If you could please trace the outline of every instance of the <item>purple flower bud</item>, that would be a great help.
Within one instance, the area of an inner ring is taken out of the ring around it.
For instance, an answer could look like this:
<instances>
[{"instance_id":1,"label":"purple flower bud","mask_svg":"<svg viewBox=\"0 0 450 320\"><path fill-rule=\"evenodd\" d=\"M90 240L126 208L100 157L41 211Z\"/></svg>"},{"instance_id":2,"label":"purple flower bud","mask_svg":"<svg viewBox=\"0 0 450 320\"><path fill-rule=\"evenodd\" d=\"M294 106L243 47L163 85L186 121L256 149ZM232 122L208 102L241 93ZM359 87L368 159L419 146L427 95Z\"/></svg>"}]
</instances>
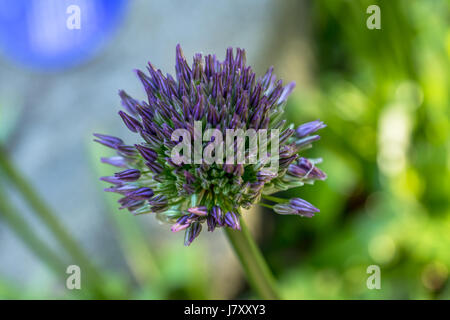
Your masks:
<instances>
[{"instance_id":1,"label":"purple flower bud","mask_svg":"<svg viewBox=\"0 0 450 320\"><path fill-rule=\"evenodd\" d=\"M282 204L278 204L274 206L274 211L280 214L293 214L298 215L304 217L313 217L315 212L316 213L321 211L316 208L311 204L303 199L297 198L292 198L289 203Z\"/></svg>"},{"instance_id":2,"label":"purple flower bud","mask_svg":"<svg viewBox=\"0 0 450 320\"><path fill-rule=\"evenodd\" d=\"M152 120L154 115L153 110L148 107L146 107L138 106L137 109L138 114L142 117L143 120L146 120L150 121Z\"/></svg>"},{"instance_id":3,"label":"purple flower bud","mask_svg":"<svg viewBox=\"0 0 450 320\"><path fill-rule=\"evenodd\" d=\"M104 191L109 192L113 192L125 195L127 195L131 192L138 189L138 187L136 186L125 184L126 185L121 185L109 188L105 188Z\"/></svg>"},{"instance_id":4,"label":"purple flower bud","mask_svg":"<svg viewBox=\"0 0 450 320\"><path fill-rule=\"evenodd\" d=\"M323 128L327 126L321 121L317 120L310 122L300 125L296 130L297 137L301 138L306 136L317 131L318 130Z\"/></svg>"},{"instance_id":5,"label":"purple flower bud","mask_svg":"<svg viewBox=\"0 0 450 320\"><path fill-rule=\"evenodd\" d=\"M155 161L158 155L157 154L155 151L147 147L143 147L145 146L135 144L136 149L137 149L144 159L148 161L148 162L152 162Z\"/></svg>"},{"instance_id":6,"label":"purple flower bud","mask_svg":"<svg viewBox=\"0 0 450 320\"><path fill-rule=\"evenodd\" d=\"M142 187L127 194L128 197L138 200L146 200L150 198L154 195L154 193L152 189L146 187Z\"/></svg>"},{"instance_id":7,"label":"purple flower bud","mask_svg":"<svg viewBox=\"0 0 450 320\"><path fill-rule=\"evenodd\" d=\"M215 205L212 209L211 215L216 221L219 226L223 226L224 224L224 219L222 211L220 207L216 206Z\"/></svg>"},{"instance_id":8,"label":"purple flower bud","mask_svg":"<svg viewBox=\"0 0 450 320\"><path fill-rule=\"evenodd\" d=\"M120 208L121 209L128 208L132 208L141 204L142 202L141 200L137 200L130 198L126 196L122 198L117 201L122 205Z\"/></svg>"},{"instance_id":9,"label":"purple flower bud","mask_svg":"<svg viewBox=\"0 0 450 320\"><path fill-rule=\"evenodd\" d=\"M127 111L135 115L137 114L137 108L139 104L138 101L132 98L123 90L119 90L119 95L121 99L122 104Z\"/></svg>"},{"instance_id":10,"label":"purple flower bud","mask_svg":"<svg viewBox=\"0 0 450 320\"><path fill-rule=\"evenodd\" d=\"M289 128L285 130L280 134L279 141L279 143L280 145L284 143L293 135L295 131L292 129Z\"/></svg>"},{"instance_id":11,"label":"purple flower bud","mask_svg":"<svg viewBox=\"0 0 450 320\"><path fill-rule=\"evenodd\" d=\"M250 128L258 128L261 120L261 111L255 113L252 117L250 124Z\"/></svg>"},{"instance_id":12,"label":"purple flower bud","mask_svg":"<svg viewBox=\"0 0 450 320\"><path fill-rule=\"evenodd\" d=\"M279 162L279 166L282 168L286 168L287 167L293 162L297 159L298 155L296 154L286 158L280 158Z\"/></svg>"},{"instance_id":13,"label":"purple flower bud","mask_svg":"<svg viewBox=\"0 0 450 320\"><path fill-rule=\"evenodd\" d=\"M145 164L150 170L156 174L160 174L163 170L163 167L159 164L155 162L146 162Z\"/></svg>"},{"instance_id":14,"label":"purple flower bud","mask_svg":"<svg viewBox=\"0 0 450 320\"><path fill-rule=\"evenodd\" d=\"M184 244L185 246L189 246L193 241L200 233L202 229L202 227L200 223L199 222L195 222L190 225L190 226L186 231L185 236L185 240Z\"/></svg>"},{"instance_id":15,"label":"purple flower bud","mask_svg":"<svg viewBox=\"0 0 450 320\"><path fill-rule=\"evenodd\" d=\"M266 169L262 169L256 173L257 180L261 182L267 182L273 179L277 176L277 173L270 171L272 170Z\"/></svg>"},{"instance_id":16,"label":"purple flower bud","mask_svg":"<svg viewBox=\"0 0 450 320\"><path fill-rule=\"evenodd\" d=\"M120 115L123 121L129 130L136 133L141 130L142 130L142 126L140 122L134 118L130 116L124 112L123 111L119 111L119 115Z\"/></svg>"},{"instance_id":17,"label":"purple flower bud","mask_svg":"<svg viewBox=\"0 0 450 320\"><path fill-rule=\"evenodd\" d=\"M288 204L278 204L274 205L273 209L276 213L284 215L290 215L297 214L297 210L293 208Z\"/></svg>"},{"instance_id":18,"label":"purple flower bud","mask_svg":"<svg viewBox=\"0 0 450 320\"><path fill-rule=\"evenodd\" d=\"M321 180L325 180L327 176L326 175L326 174L316 167L315 167L313 163L307 159L302 157L298 160L297 164L291 164L288 169L289 174L301 178L308 179Z\"/></svg>"},{"instance_id":19,"label":"purple flower bud","mask_svg":"<svg viewBox=\"0 0 450 320\"><path fill-rule=\"evenodd\" d=\"M255 107L258 106L259 100L261 94L261 90L262 88L260 83L257 83L256 87L255 88L252 93L250 100L250 104Z\"/></svg>"},{"instance_id":20,"label":"purple flower bud","mask_svg":"<svg viewBox=\"0 0 450 320\"><path fill-rule=\"evenodd\" d=\"M312 142L316 141L320 139L320 136L318 135L314 135L312 136L308 136L297 141L296 140L296 145L299 149L300 148L304 147L308 145Z\"/></svg>"},{"instance_id":21,"label":"purple flower bud","mask_svg":"<svg viewBox=\"0 0 450 320\"><path fill-rule=\"evenodd\" d=\"M122 184L122 180L118 179L120 178L109 176L104 176L106 177L101 177L100 180L103 181L110 183L115 184L117 185Z\"/></svg>"},{"instance_id":22,"label":"purple flower bud","mask_svg":"<svg viewBox=\"0 0 450 320\"><path fill-rule=\"evenodd\" d=\"M149 135L151 134L141 132L141 136L144 138L145 142L146 142L151 146L155 148L155 147L159 147L159 146L163 145L163 141L158 137L154 135Z\"/></svg>"},{"instance_id":23,"label":"purple flower bud","mask_svg":"<svg viewBox=\"0 0 450 320\"><path fill-rule=\"evenodd\" d=\"M117 173L115 173L115 177L121 180L121 181L125 181L130 182L135 181L139 179L141 175L140 171L135 169L130 169Z\"/></svg>"},{"instance_id":24,"label":"purple flower bud","mask_svg":"<svg viewBox=\"0 0 450 320\"><path fill-rule=\"evenodd\" d=\"M217 110L217 108L213 106L210 106L207 116L207 121L214 126L219 122L219 118Z\"/></svg>"},{"instance_id":25,"label":"purple flower bud","mask_svg":"<svg viewBox=\"0 0 450 320\"><path fill-rule=\"evenodd\" d=\"M296 149L291 145L285 145L280 148L279 155L280 159L283 158L288 158L296 153Z\"/></svg>"},{"instance_id":26,"label":"purple flower bud","mask_svg":"<svg viewBox=\"0 0 450 320\"><path fill-rule=\"evenodd\" d=\"M277 103L280 104L286 101L288 97L291 93L295 87L295 82L291 82L285 87L284 88L279 99L278 99Z\"/></svg>"},{"instance_id":27,"label":"purple flower bud","mask_svg":"<svg viewBox=\"0 0 450 320\"><path fill-rule=\"evenodd\" d=\"M122 144L123 142L121 139L111 136L100 134L95 134L93 135L99 139L94 139L94 141L102 144L110 148L116 149L117 147L118 146Z\"/></svg>"},{"instance_id":28,"label":"purple flower bud","mask_svg":"<svg viewBox=\"0 0 450 320\"><path fill-rule=\"evenodd\" d=\"M120 145L117 147L117 151L121 154L128 157L133 157L137 155L137 151L136 150L133 146L124 145Z\"/></svg>"},{"instance_id":29,"label":"purple flower bud","mask_svg":"<svg viewBox=\"0 0 450 320\"><path fill-rule=\"evenodd\" d=\"M234 212L227 212L225 216L225 224L231 228L236 230L240 230L241 229L240 225L239 218Z\"/></svg>"},{"instance_id":30,"label":"purple flower bud","mask_svg":"<svg viewBox=\"0 0 450 320\"><path fill-rule=\"evenodd\" d=\"M153 96L153 94L152 92L157 90L157 89L148 76L140 70L135 70L136 73L138 77L144 86L144 87L146 91L149 96L149 98Z\"/></svg>"},{"instance_id":31,"label":"purple flower bud","mask_svg":"<svg viewBox=\"0 0 450 320\"><path fill-rule=\"evenodd\" d=\"M202 101L200 101L194 106L193 113L194 120L198 121L198 120L202 119L203 115L203 105Z\"/></svg>"},{"instance_id":32,"label":"purple flower bud","mask_svg":"<svg viewBox=\"0 0 450 320\"><path fill-rule=\"evenodd\" d=\"M205 206L198 206L196 207L192 207L187 210L190 213L192 213L196 215L202 216L206 216L208 214L207 207Z\"/></svg>"},{"instance_id":33,"label":"purple flower bud","mask_svg":"<svg viewBox=\"0 0 450 320\"><path fill-rule=\"evenodd\" d=\"M153 206L158 206L167 205L167 198L163 195L155 195L155 196L147 201Z\"/></svg>"},{"instance_id":34,"label":"purple flower bud","mask_svg":"<svg viewBox=\"0 0 450 320\"><path fill-rule=\"evenodd\" d=\"M308 174L309 170L303 166L296 165L294 164L290 164L288 168L288 173L299 178L303 178Z\"/></svg>"},{"instance_id":35,"label":"purple flower bud","mask_svg":"<svg viewBox=\"0 0 450 320\"><path fill-rule=\"evenodd\" d=\"M200 220L198 219L201 217L195 214L192 213L188 215L188 220L186 220L190 223Z\"/></svg>"},{"instance_id":36,"label":"purple flower bud","mask_svg":"<svg viewBox=\"0 0 450 320\"><path fill-rule=\"evenodd\" d=\"M175 130L178 129L186 129L187 127L185 122L183 121L185 120L181 121L177 119L175 117L173 120L173 125ZM182 139L182 137L179 138Z\"/></svg>"},{"instance_id":37,"label":"purple flower bud","mask_svg":"<svg viewBox=\"0 0 450 320\"><path fill-rule=\"evenodd\" d=\"M123 157L119 156L114 156L116 157L102 158L101 157L101 162L104 163L105 163L118 167L123 167L123 168L127 167L127 163Z\"/></svg>"},{"instance_id":38,"label":"purple flower bud","mask_svg":"<svg viewBox=\"0 0 450 320\"><path fill-rule=\"evenodd\" d=\"M210 215L207 218L208 231L211 232L213 232L216 227L217 223L215 219L215 218Z\"/></svg>"},{"instance_id":39,"label":"purple flower bud","mask_svg":"<svg viewBox=\"0 0 450 320\"><path fill-rule=\"evenodd\" d=\"M171 231L173 232L177 232L185 229L189 227L191 223L188 220L188 215L185 215L176 220L178 221L171 227Z\"/></svg>"},{"instance_id":40,"label":"purple flower bud","mask_svg":"<svg viewBox=\"0 0 450 320\"><path fill-rule=\"evenodd\" d=\"M171 231L174 232L178 232L186 229L191 225L189 224L184 224L176 223L171 227Z\"/></svg>"},{"instance_id":41,"label":"purple flower bud","mask_svg":"<svg viewBox=\"0 0 450 320\"><path fill-rule=\"evenodd\" d=\"M290 205L300 211L318 212L321 211L313 206L313 205L306 201L300 198L294 198L290 200Z\"/></svg>"}]
</instances>

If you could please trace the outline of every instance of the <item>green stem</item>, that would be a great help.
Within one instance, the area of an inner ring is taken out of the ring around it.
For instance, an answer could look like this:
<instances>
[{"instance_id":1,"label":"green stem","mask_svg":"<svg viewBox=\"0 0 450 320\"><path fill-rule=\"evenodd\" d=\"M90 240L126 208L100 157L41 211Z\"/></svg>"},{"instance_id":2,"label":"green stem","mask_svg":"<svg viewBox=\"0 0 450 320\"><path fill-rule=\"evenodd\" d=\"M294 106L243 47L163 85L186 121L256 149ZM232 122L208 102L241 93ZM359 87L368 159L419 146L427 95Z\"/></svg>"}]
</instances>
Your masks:
<instances>
[{"instance_id":1,"label":"green stem","mask_svg":"<svg viewBox=\"0 0 450 320\"><path fill-rule=\"evenodd\" d=\"M275 287L275 282L273 276L253 238L242 219L240 221L241 227L241 231L228 228L224 228L227 236L234 250L238 257L247 276L248 281L254 290L258 293L261 298L269 300L279 299L279 296Z\"/></svg>"},{"instance_id":2,"label":"green stem","mask_svg":"<svg viewBox=\"0 0 450 320\"><path fill-rule=\"evenodd\" d=\"M0 169L2 169L6 176L16 187L33 210L33 211L45 224L58 240L61 246L65 248L76 264L83 268L86 272L89 284L96 288L97 293L102 297L101 275L96 269L82 249L72 237L57 217L41 198L34 190L34 189L15 167L12 162L8 157L6 151L0 145Z\"/></svg>"},{"instance_id":3,"label":"green stem","mask_svg":"<svg viewBox=\"0 0 450 320\"><path fill-rule=\"evenodd\" d=\"M265 203L260 202L259 205L270 209L273 209L273 206Z\"/></svg>"},{"instance_id":4,"label":"green stem","mask_svg":"<svg viewBox=\"0 0 450 320\"><path fill-rule=\"evenodd\" d=\"M288 201L288 200L272 196L268 195L262 195L262 198L273 202L280 203L284 203Z\"/></svg>"},{"instance_id":5,"label":"green stem","mask_svg":"<svg viewBox=\"0 0 450 320\"><path fill-rule=\"evenodd\" d=\"M31 251L34 255L40 259L61 281L65 282L67 274L65 272L68 264L63 261L58 254L57 254L43 241L40 238L29 225L26 220L21 217L18 211L8 199L0 184L0 217ZM75 294L74 297L81 298L96 298L96 296L90 296L89 293L83 291L81 292L70 291L70 295Z\"/></svg>"},{"instance_id":6,"label":"green stem","mask_svg":"<svg viewBox=\"0 0 450 320\"><path fill-rule=\"evenodd\" d=\"M32 228L30 228L26 221L21 217L9 202L5 196L4 198L4 191L0 189L0 216L10 227L37 256L51 269L57 274L62 274L66 268L66 266L62 260L53 252L47 246L34 232Z\"/></svg>"}]
</instances>

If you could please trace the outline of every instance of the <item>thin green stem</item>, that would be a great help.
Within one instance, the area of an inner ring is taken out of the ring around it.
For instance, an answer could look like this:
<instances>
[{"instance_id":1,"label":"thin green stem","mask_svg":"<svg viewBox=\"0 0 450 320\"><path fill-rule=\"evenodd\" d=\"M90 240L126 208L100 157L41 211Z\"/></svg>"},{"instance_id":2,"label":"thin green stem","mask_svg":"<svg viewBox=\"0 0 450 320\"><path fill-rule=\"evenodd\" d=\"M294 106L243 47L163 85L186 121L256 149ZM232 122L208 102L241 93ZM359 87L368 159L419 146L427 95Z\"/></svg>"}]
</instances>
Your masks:
<instances>
[{"instance_id":1,"label":"thin green stem","mask_svg":"<svg viewBox=\"0 0 450 320\"><path fill-rule=\"evenodd\" d=\"M262 195L262 198L273 202L280 203L284 203L288 201L285 199L280 198L268 195Z\"/></svg>"},{"instance_id":2,"label":"thin green stem","mask_svg":"<svg viewBox=\"0 0 450 320\"><path fill-rule=\"evenodd\" d=\"M9 227L30 250L37 257L53 272L59 280L65 282L67 274L65 273L68 264L43 241L41 239L30 226L26 220L22 218L18 211L8 199L0 184L0 219L6 223ZM96 298L97 296L91 296L90 292L80 291L82 292L70 291L70 294L76 294L75 297L80 298Z\"/></svg>"},{"instance_id":3,"label":"thin green stem","mask_svg":"<svg viewBox=\"0 0 450 320\"><path fill-rule=\"evenodd\" d=\"M4 195L4 191L0 189L0 216L10 227L37 256L51 269L57 274L64 274L67 265L43 242L40 239L34 232L27 223L18 213L12 205Z\"/></svg>"},{"instance_id":4,"label":"thin green stem","mask_svg":"<svg viewBox=\"0 0 450 320\"><path fill-rule=\"evenodd\" d=\"M273 276L253 238L250 233L242 218L240 221L241 227L241 231L228 228L224 228L227 236L234 250L238 257L247 276L249 283L261 298L269 300L280 299L276 289Z\"/></svg>"},{"instance_id":5,"label":"thin green stem","mask_svg":"<svg viewBox=\"0 0 450 320\"><path fill-rule=\"evenodd\" d=\"M270 209L273 209L273 206L265 203L260 202L259 205Z\"/></svg>"},{"instance_id":6,"label":"thin green stem","mask_svg":"<svg viewBox=\"0 0 450 320\"><path fill-rule=\"evenodd\" d=\"M96 288L97 293L102 296L101 274L96 269L82 249L65 228L59 220L57 216L37 193L34 189L14 166L12 161L8 157L6 151L0 145L0 168L8 179L12 182L32 209L35 214L40 218L58 240L60 244L69 254L73 259L75 263L84 269L87 279L91 286Z\"/></svg>"}]
</instances>

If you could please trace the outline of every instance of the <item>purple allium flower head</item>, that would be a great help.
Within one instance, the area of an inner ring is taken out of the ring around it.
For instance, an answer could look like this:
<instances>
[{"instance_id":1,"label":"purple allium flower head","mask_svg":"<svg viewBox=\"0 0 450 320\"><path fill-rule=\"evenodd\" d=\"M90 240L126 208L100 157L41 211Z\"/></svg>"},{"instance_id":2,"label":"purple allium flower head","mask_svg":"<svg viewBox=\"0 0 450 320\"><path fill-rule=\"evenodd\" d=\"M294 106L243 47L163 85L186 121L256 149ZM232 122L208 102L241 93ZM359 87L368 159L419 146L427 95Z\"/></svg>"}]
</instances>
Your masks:
<instances>
[{"instance_id":1,"label":"purple allium flower head","mask_svg":"<svg viewBox=\"0 0 450 320\"><path fill-rule=\"evenodd\" d=\"M247 63L244 49L227 49L224 61L217 60L216 55L194 55L192 64L187 63L179 44L176 48L174 76L165 75L149 62L146 71L136 70L137 77L141 81L147 97L146 101L140 101L131 97L123 90L118 91L124 111L118 112L125 125L130 131L139 135L141 140L138 144L128 145L121 138L95 133L95 141L116 151L116 156L101 159L107 163L122 169L113 176L100 178L113 185L105 190L118 193L124 196L119 200L120 208L125 208L134 214L153 213L161 220L172 224L171 231L176 232L185 230L185 245L190 245L202 230L202 226L205 222L209 231L225 227L239 230L242 209L248 209L266 195L325 179L326 175L316 167L317 161L301 157L300 153L320 138L315 132L326 126L319 120L306 123L296 128L282 119L287 100L296 85L291 83L284 86L282 80L277 80L272 67L261 77L257 77ZM278 167L274 169L263 159L249 161L249 144L237 141L230 148L235 152L244 147L245 163L211 163L202 158L200 162L188 162L186 157L172 158L172 152L178 143L184 142L194 151L195 141L201 140L203 148L215 146L216 135L204 142L195 127L199 122L202 130L217 129L225 138L227 129L243 130L254 129L258 134L265 130L279 130L277 155L270 150L265 160L278 159ZM319 211L306 201L296 198L285 203L275 205L274 210L281 214L291 214L310 217ZM185 129L189 134L186 141L183 135L171 140L177 129Z\"/></svg>"}]
</instances>

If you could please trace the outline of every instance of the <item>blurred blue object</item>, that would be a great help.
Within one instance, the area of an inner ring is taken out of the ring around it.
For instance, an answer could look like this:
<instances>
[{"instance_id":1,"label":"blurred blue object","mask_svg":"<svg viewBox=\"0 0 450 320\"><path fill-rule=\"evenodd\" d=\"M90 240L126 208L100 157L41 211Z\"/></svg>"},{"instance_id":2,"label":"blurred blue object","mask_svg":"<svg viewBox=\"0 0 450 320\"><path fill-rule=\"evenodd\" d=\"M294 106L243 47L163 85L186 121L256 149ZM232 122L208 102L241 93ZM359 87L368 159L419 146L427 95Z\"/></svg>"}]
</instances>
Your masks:
<instances>
[{"instance_id":1,"label":"blurred blue object","mask_svg":"<svg viewBox=\"0 0 450 320\"><path fill-rule=\"evenodd\" d=\"M0 50L2 54L19 63L35 69L52 71L66 69L80 64L92 58L104 45L118 27L126 10L127 0L0 0Z\"/></svg>"}]
</instances>

